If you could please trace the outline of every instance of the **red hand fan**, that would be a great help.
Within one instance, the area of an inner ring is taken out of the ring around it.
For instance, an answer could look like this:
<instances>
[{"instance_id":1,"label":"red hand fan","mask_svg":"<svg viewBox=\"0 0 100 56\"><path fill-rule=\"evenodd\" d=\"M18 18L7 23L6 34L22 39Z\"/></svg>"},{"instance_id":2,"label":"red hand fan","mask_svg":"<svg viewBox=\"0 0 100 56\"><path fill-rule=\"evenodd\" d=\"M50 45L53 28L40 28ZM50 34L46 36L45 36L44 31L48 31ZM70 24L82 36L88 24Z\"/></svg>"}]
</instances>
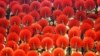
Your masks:
<instances>
[{"instance_id":1,"label":"red hand fan","mask_svg":"<svg viewBox=\"0 0 100 56\"><path fill-rule=\"evenodd\" d=\"M85 6L86 10L89 10L87 11L94 9L96 5L95 4L94 0L86 0L85 2Z\"/></svg>"},{"instance_id":2,"label":"red hand fan","mask_svg":"<svg viewBox=\"0 0 100 56\"><path fill-rule=\"evenodd\" d=\"M34 22L34 18L30 15L25 15L22 19L22 24L26 26L29 26Z\"/></svg>"},{"instance_id":3,"label":"red hand fan","mask_svg":"<svg viewBox=\"0 0 100 56\"><path fill-rule=\"evenodd\" d=\"M10 19L10 25L20 25L21 23L21 18L18 16L12 16Z\"/></svg>"},{"instance_id":4,"label":"red hand fan","mask_svg":"<svg viewBox=\"0 0 100 56\"><path fill-rule=\"evenodd\" d=\"M66 49L68 47L69 43L68 39L66 37L62 36L58 38L56 42L57 47L63 48Z\"/></svg>"},{"instance_id":5,"label":"red hand fan","mask_svg":"<svg viewBox=\"0 0 100 56\"><path fill-rule=\"evenodd\" d=\"M34 51L28 51L27 56L39 56L38 52Z\"/></svg>"},{"instance_id":6,"label":"red hand fan","mask_svg":"<svg viewBox=\"0 0 100 56\"><path fill-rule=\"evenodd\" d=\"M40 19L38 22L38 24L40 24L42 28L42 29L50 24L49 23L46 19Z\"/></svg>"},{"instance_id":7,"label":"red hand fan","mask_svg":"<svg viewBox=\"0 0 100 56\"><path fill-rule=\"evenodd\" d=\"M88 37L84 37L83 42L83 48L87 50L88 51L93 49L94 47L94 40L92 38Z\"/></svg>"},{"instance_id":8,"label":"red hand fan","mask_svg":"<svg viewBox=\"0 0 100 56\"><path fill-rule=\"evenodd\" d=\"M19 49L25 50L24 51L26 54L30 49L30 48L29 44L25 43L21 43L20 47L19 45Z\"/></svg>"},{"instance_id":9,"label":"red hand fan","mask_svg":"<svg viewBox=\"0 0 100 56\"><path fill-rule=\"evenodd\" d=\"M9 47L13 49L14 52L17 48L18 50L18 43L17 43L14 41L9 41L6 43L6 47Z\"/></svg>"},{"instance_id":10,"label":"red hand fan","mask_svg":"<svg viewBox=\"0 0 100 56\"><path fill-rule=\"evenodd\" d=\"M87 52L83 55L86 56L96 56L96 54L94 52L90 51L88 52Z\"/></svg>"},{"instance_id":11,"label":"red hand fan","mask_svg":"<svg viewBox=\"0 0 100 56\"><path fill-rule=\"evenodd\" d=\"M44 52L43 52L41 56L53 56L50 52L46 51Z\"/></svg>"},{"instance_id":12,"label":"red hand fan","mask_svg":"<svg viewBox=\"0 0 100 56\"><path fill-rule=\"evenodd\" d=\"M94 30L90 29L86 31L84 36L86 37L90 37L94 40L96 40L96 32Z\"/></svg>"},{"instance_id":13,"label":"red hand fan","mask_svg":"<svg viewBox=\"0 0 100 56\"><path fill-rule=\"evenodd\" d=\"M3 18L1 18L0 21L0 27L3 27L7 29L9 26L9 21L7 19Z\"/></svg>"},{"instance_id":14,"label":"red hand fan","mask_svg":"<svg viewBox=\"0 0 100 56\"><path fill-rule=\"evenodd\" d=\"M29 13L30 11L30 6L27 4L23 4L22 7L22 11L25 13Z\"/></svg>"},{"instance_id":15,"label":"red hand fan","mask_svg":"<svg viewBox=\"0 0 100 56\"><path fill-rule=\"evenodd\" d=\"M21 40L25 42L28 42L32 35L30 31L28 29L25 29L21 30L21 31L19 35Z\"/></svg>"},{"instance_id":16,"label":"red hand fan","mask_svg":"<svg viewBox=\"0 0 100 56\"><path fill-rule=\"evenodd\" d=\"M38 37L34 37L29 40L29 45L31 50L36 50L40 48L41 44L40 39Z\"/></svg>"},{"instance_id":17,"label":"red hand fan","mask_svg":"<svg viewBox=\"0 0 100 56\"><path fill-rule=\"evenodd\" d=\"M5 48L3 48L0 53L0 56L13 56L13 50L11 48L7 47Z\"/></svg>"},{"instance_id":18,"label":"red hand fan","mask_svg":"<svg viewBox=\"0 0 100 56\"><path fill-rule=\"evenodd\" d=\"M69 39L70 39L75 36L80 36L81 35L81 31L79 27L74 26L74 27L71 28L68 33Z\"/></svg>"},{"instance_id":19,"label":"red hand fan","mask_svg":"<svg viewBox=\"0 0 100 56\"><path fill-rule=\"evenodd\" d=\"M19 35L17 33L13 32L12 32L10 33L9 33L7 37L7 41L15 41L17 44L19 40Z\"/></svg>"},{"instance_id":20,"label":"red hand fan","mask_svg":"<svg viewBox=\"0 0 100 56\"><path fill-rule=\"evenodd\" d=\"M54 48L53 55L54 56L65 56L64 50L61 48L56 48L55 50Z\"/></svg>"},{"instance_id":21,"label":"red hand fan","mask_svg":"<svg viewBox=\"0 0 100 56\"><path fill-rule=\"evenodd\" d=\"M14 25L15 26L11 26L9 30L9 33L14 32L18 34L18 36L21 30L20 26Z\"/></svg>"},{"instance_id":22,"label":"red hand fan","mask_svg":"<svg viewBox=\"0 0 100 56\"><path fill-rule=\"evenodd\" d=\"M43 32L44 34L47 33L54 33L54 27L52 26L47 26L43 28Z\"/></svg>"},{"instance_id":23,"label":"red hand fan","mask_svg":"<svg viewBox=\"0 0 100 56\"><path fill-rule=\"evenodd\" d=\"M18 49L14 51L14 55L12 56L26 56L25 52L21 49Z\"/></svg>"},{"instance_id":24,"label":"red hand fan","mask_svg":"<svg viewBox=\"0 0 100 56\"><path fill-rule=\"evenodd\" d=\"M65 35L67 31L66 26L62 24L58 24L55 28L55 30L56 34Z\"/></svg>"},{"instance_id":25,"label":"red hand fan","mask_svg":"<svg viewBox=\"0 0 100 56\"><path fill-rule=\"evenodd\" d=\"M41 17L45 18L50 17L52 12L51 13L51 8L47 7L43 7L40 9L40 13Z\"/></svg>"},{"instance_id":26,"label":"red hand fan","mask_svg":"<svg viewBox=\"0 0 100 56\"><path fill-rule=\"evenodd\" d=\"M82 42L81 38L77 36L73 36L70 41L70 45L71 47L76 49L77 52L77 48L78 49L82 47Z\"/></svg>"},{"instance_id":27,"label":"red hand fan","mask_svg":"<svg viewBox=\"0 0 100 56\"><path fill-rule=\"evenodd\" d=\"M68 21L69 20L67 16L63 14L61 14L58 18L57 16L57 20L56 20L58 24L63 24L67 25Z\"/></svg>"},{"instance_id":28,"label":"red hand fan","mask_svg":"<svg viewBox=\"0 0 100 56\"><path fill-rule=\"evenodd\" d=\"M43 48L47 50L53 47L53 40L49 37L44 37L46 38L42 39L41 43Z\"/></svg>"},{"instance_id":29,"label":"red hand fan","mask_svg":"<svg viewBox=\"0 0 100 56\"><path fill-rule=\"evenodd\" d=\"M30 6L31 10L34 10L39 11L40 9L40 2L38 1L33 1Z\"/></svg>"},{"instance_id":30,"label":"red hand fan","mask_svg":"<svg viewBox=\"0 0 100 56\"><path fill-rule=\"evenodd\" d=\"M66 16L71 17L74 15L74 11L73 7L68 6L64 8L63 11L63 12ZM68 0L66 0L66 1L67 1Z\"/></svg>"},{"instance_id":31,"label":"red hand fan","mask_svg":"<svg viewBox=\"0 0 100 56\"><path fill-rule=\"evenodd\" d=\"M75 19L71 19L71 21L70 19L68 24L69 28L71 28L75 26L79 27L80 25L80 24L79 20Z\"/></svg>"},{"instance_id":32,"label":"red hand fan","mask_svg":"<svg viewBox=\"0 0 100 56\"><path fill-rule=\"evenodd\" d=\"M52 6L51 2L47 0L43 0L41 3L41 7L45 7L46 6L50 8L52 7Z\"/></svg>"}]
</instances>

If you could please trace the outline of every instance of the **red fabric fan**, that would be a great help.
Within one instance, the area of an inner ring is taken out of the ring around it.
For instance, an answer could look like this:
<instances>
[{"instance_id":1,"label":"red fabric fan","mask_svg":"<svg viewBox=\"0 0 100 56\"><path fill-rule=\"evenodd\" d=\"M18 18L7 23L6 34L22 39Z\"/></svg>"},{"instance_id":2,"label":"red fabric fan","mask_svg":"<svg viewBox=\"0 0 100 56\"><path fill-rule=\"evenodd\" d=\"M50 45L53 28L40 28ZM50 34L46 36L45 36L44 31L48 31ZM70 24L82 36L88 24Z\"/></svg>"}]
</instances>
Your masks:
<instances>
[{"instance_id":1,"label":"red fabric fan","mask_svg":"<svg viewBox=\"0 0 100 56\"><path fill-rule=\"evenodd\" d=\"M42 40L45 38L49 37L50 38L53 40L53 44L55 44L54 41L55 43L54 34L52 33L46 33L41 37L43 37ZM55 36L55 38L56 38L56 37Z\"/></svg>"},{"instance_id":2,"label":"red fabric fan","mask_svg":"<svg viewBox=\"0 0 100 56\"><path fill-rule=\"evenodd\" d=\"M100 52L100 42L97 42L96 49L97 52Z\"/></svg>"},{"instance_id":3,"label":"red fabric fan","mask_svg":"<svg viewBox=\"0 0 100 56\"><path fill-rule=\"evenodd\" d=\"M95 31L99 31L100 29L100 23L96 24L95 23L94 29Z\"/></svg>"},{"instance_id":4,"label":"red fabric fan","mask_svg":"<svg viewBox=\"0 0 100 56\"><path fill-rule=\"evenodd\" d=\"M94 40L92 38L88 37L84 37L83 42L83 48L87 50L88 52L88 50L92 50L94 47Z\"/></svg>"},{"instance_id":5,"label":"red fabric fan","mask_svg":"<svg viewBox=\"0 0 100 56\"><path fill-rule=\"evenodd\" d=\"M85 3L85 7L87 10L91 10L95 8L96 5L95 4L94 0L86 0Z\"/></svg>"},{"instance_id":6,"label":"red fabric fan","mask_svg":"<svg viewBox=\"0 0 100 56\"><path fill-rule=\"evenodd\" d=\"M93 20L89 19L84 19L82 23L88 23L89 24L93 27L94 27L94 23Z\"/></svg>"},{"instance_id":7,"label":"red fabric fan","mask_svg":"<svg viewBox=\"0 0 100 56\"><path fill-rule=\"evenodd\" d=\"M96 34L96 41L100 41L100 31L97 31Z\"/></svg>"},{"instance_id":8,"label":"red fabric fan","mask_svg":"<svg viewBox=\"0 0 100 56\"><path fill-rule=\"evenodd\" d=\"M41 3L41 7L45 7L46 6L50 8L52 7L52 6L51 2L47 0L43 0Z\"/></svg>"},{"instance_id":9,"label":"red fabric fan","mask_svg":"<svg viewBox=\"0 0 100 56\"><path fill-rule=\"evenodd\" d=\"M61 10L57 9L58 10L54 10L53 13L53 19L55 20L62 14L63 14Z\"/></svg>"},{"instance_id":10,"label":"red fabric fan","mask_svg":"<svg viewBox=\"0 0 100 56\"><path fill-rule=\"evenodd\" d=\"M21 18L18 16L12 16L10 19L10 25L20 25L21 23Z\"/></svg>"},{"instance_id":11,"label":"red fabric fan","mask_svg":"<svg viewBox=\"0 0 100 56\"><path fill-rule=\"evenodd\" d=\"M32 33L33 35L41 33L42 29L42 27L37 23L35 23L30 26L30 27L32 31Z\"/></svg>"},{"instance_id":12,"label":"red fabric fan","mask_svg":"<svg viewBox=\"0 0 100 56\"><path fill-rule=\"evenodd\" d=\"M54 0L54 5L53 5L55 9L62 9L63 8L62 1L63 0Z\"/></svg>"},{"instance_id":13,"label":"red fabric fan","mask_svg":"<svg viewBox=\"0 0 100 56\"><path fill-rule=\"evenodd\" d=\"M69 39L70 39L75 36L80 36L81 35L81 31L79 27L74 26L74 27L71 28L68 33Z\"/></svg>"},{"instance_id":14,"label":"red fabric fan","mask_svg":"<svg viewBox=\"0 0 100 56\"><path fill-rule=\"evenodd\" d=\"M22 19L26 14L27 13L22 12L17 15Z\"/></svg>"},{"instance_id":15,"label":"red fabric fan","mask_svg":"<svg viewBox=\"0 0 100 56\"><path fill-rule=\"evenodd\" d=\"M10 32L12 33L9 33L7 37L7 41L15 41L17 44L19 40L19 35L14 32Z\"/></svg>"},{"instance_id":16,"label":"red fabric fan","mask_svg":"<svg viewBox=\"0 0 100 56\"><path fill-rule=\"evenodd\" d=\"M36 50L40 48L41 44L40 39L38 37L34 37L29 40L29 45L31 50Z\"/></svg>"},{"instance_id":17,"label":"red fabric fan","mask_svg":"<svg viewBox=\"0 0 100 56\"><path fill-rule=\"evenodd\" d=\"M26 56L25 52L23 51L24 50L18 49L14 51L14 55L12 56Z\"/></svg>"},{"instance_id":18,"label":"red fabric fan","mask_svg":"<svg viewBox=\"0 0 100 56\"><path fill-rule=\"evenodd\" d=\"M19 49L25 50L24 51L26 54L30 49L30 48L29 44L25 43L21 43L20 47L19 45Z\"/></svg>"},{"instance_id":19,"label":"red fabric fan","mask_svg":"<svg viewBox=\"0 0 100 56\"><path fill-rule=\"evenodd\" d=\"M10 9L15 5L18 4L20 4L20 3L16 1L12 1L12 3L11 1L9 5Z\"/></svg>"},{"instance_id":20,"label":"red fabric fan","mask_svg":"<svg viewBox=\"0 0 100 56\"><path fill-rule=\"evenodd\" d=\"M82 23L82 25L80 27L81 31L83 32L81 33L85 33L85 31L89 30L87 29L92 29L92 26L88 23Z\"/></svg>"},{"instance_id":21,"label":"red fabric fan","mask_svg":"<svg viewBox=\"0 0 100 56\"><path fill-rule=\"evenodd\" d=\"M18 15L21 11L22 13L22 8L20 4L16 4L12 6L11 11L13 15Z\"/></svg>"},{"instance_id":22,"label":"red fabric fan","mask_svg":"<svg viewBox=\"0 0 100 56\"><path fill-rule=\"evenodd\" d=\"M32 35L30 31L28 29L25 29L21 30L21 31L19 35L21 40L25 42L28 42Z\"/></svg>"},{"instance_id":23,"label":"red fabric fan","mask_svg":"<svg viewBox=\"0 0 100 56\"><path fill-rule=\"evenodd\" d=\"M71 38L70 42L70 46L73 48L78 49L82 47L82 41L80 37L76 36L75 36Z\"/></svg>"},{"instance_id":24,"label":"red fabric fan","mask_svg":"<svg viewBox=\"0 0 100 56\"><path fill-rule=\"evenodd\" d=\"M53 56L65 56L64 50L61 48L55 48L53 52Z\"/></svg>"},{"instance_id":25,"label":"red fabric fan","mask_svg":"<svg viewBox=\"0 0 100 56\"><path fill-rule=\"evenodd\" d=\"M65 35L67 31L66 26L63 24L58 24L55 28L55 30L56 34Z\"/></svg>"},{"instance_id":26,"label":"red fabric fan","mask_svg":"<svg viewBox=\"0 0 100 56\"><path fill-rule=\"evenodd\" d=\"M40 19L40 13L39 15L38 11L33 11L29 14L32 15L35 20L35 21L39 21Z\"/></svg>"},{"instance_id":27,"label":"red fabric fan","mask_svg":"<svg viewBox=\"0 0 100 56\"><path fill-rule=\"evenodd\" d=\"M33 17L30 15L25 15L22 19L22 24L26 26L30 26L34 21Z\"/></svg>"},{"instance_id":28,"label":"red fabric fan","mask_svg":"<svg viewBox=\"0 0 100 56\"><path fill-rule=\"evenodd\" d=\"M14 41L9 41L6 43L6 47L9 47L13 49L14 52L17 48L18 50L18 44Z\"/></svg>"},{"instance_id":29,"label":"red fabric fan","mask_svg":"<svg viewBox=\"0 0 100 56\"><path fill-rule=\"evenodd\" d=\"M63 24L67 25L68 21L69 20L67 16L63 14L61 14L57 19L57 23L59 24Z\"/></svg>"},{"instance_id":30,"label":"red fabric fan","mask_svg":"<svg viewBox=\"0 0 100 56\"><path fill-rule=\"evenodd\" d=\"M54 27L52 26L47 26L43 28L43 32L44 34L47 33L54 33Z\"/></svg>"},{"instance_id":31,"label":"red fabric fan","mask_svg":"<svg viewBox=\"0 0 100 56\"><path fill-rule=\"evenodd\" d=\"M85 10L85 1L83 0L79 0L75 2L75 8L79 10Z\"/></svg>"},{"instance_id":32,"label":"red fabric fan","mask_svg":"<svg viewBox=\"0 0 100 56\"><path fill-rule=\"evenodd\" d=\"M34 51L28 51L27 56L39 56L38 52Z\"/></svg>"},{"instance_id":33,"label":"red fabric fan","mask_svg":"<svg viewBox=\"0 0 100 56\"><path fill-rule=\"evenodd\" d=\"M4 42L4 35L0 34L0 44L3 44Z\"/></svg>"},{"instance_id":34,"label":"red fabric fan","mask_svg":"<svg viewBox=\"0 0 100 56\"><path fill-rule=\"evenodd\" d=\"M0 53L0 56L13 56L13 50L11 48L7 47L5 48L3 48Z\"/></svg>"},{"instance_id":35,"label":"red fabric fan","mask_svg":"<svg viewBox=\"0 0 100 56\"><path fill-rule=\"evenodd\" d=\"M46 51L44 52L43 52L41 56L53 56L50 52Z\"/></svg>"},{"instance_id":36,"label":"red fabric fan","mask_svg":"<svg viewBox=\"0 0 100 56\"><path fill-rule=\"evenodd\" d=\"M49 23L46 19L40 19L38 22L38 24L40 24L42 28L42 29L50 24Z\"/></svg>"},{"instance_id":37,"label":"red fabric fan","mask_svg":"<svg viewBox=\"0 0 100 56\"><path fill-rule=\"evenodd\" d=\"M87 52L83 55L86 56L96 56L96 54L94 52L90 51L88 52Z\"/></svg>"},{"instance_id":38,"label":"red fabric fan","mask_svg":"<svg viewBox=\"0 0 100 56\"><path fill-rule=\"evenodd\" d=\"M97 3L99 7L100 5L100 0L97 0Z\"/></svg>"},{"instance_id":39,"label":"red fabric fan","mask_svg":"<svg viewBox=\"0 0 100 56\"><path fill-rule=\"evenodd\" d=\"M66 37L62 36L58 38L56 42L57 47L64 48L64 50L67 46L68 48L69 43L68 39Z\"/></svg>"},{"instance_id":40,"label":"red fabric fan","mask_svg":"<svg viewBox=\"0 0 100 56\"><path fill-rule=\"evenodd\" d=\"M96 38L96 32L94 30L90 29L86 31L84 36L87 37L91 37L94 41Z\"/></svg>"},{"instance_id":41,"label":"red fabric fan","mask_svg":"<svg viewBox=\"0 0 100 56\"><path fill-rule=\"evenodd\" d=\"M4 18L1 18L0 21L0 27L8 28L9 24L8 20Z\"/></svg>"},{"instance_id":42,"label":"red fabric fan","mask_svg":"<svg viewBox=\"0 0 100 56\"><path fill-rule=\"evenodd\" d=\"M67 7L68 6L72 6L72 0L62 0L62 4L63 8Z\"/></svg>"},{"instance_id":43,"label":"red fabric fan","mask_svg":"<svg viewBox=\"0 0 100 56\"><path fill-rule=\"evenodd\" d=\"M53 40L49 37L45 37L41 42L42 47L47 50L53 47Z\"/></svg>"},{"instance_id":44,"label":"red fabric fan","mask_svg":"<svg viewBox=\"0 0 100 56\"><path fill-rule=\"evenodd\" d=\"M5 9L0 7L0 18L4 18L6 16L6 12Z\"/></svg>"},{"instance_id":45,"label":"red fabric fan","mask_svg":"<svg viewBox=\"0 0 100 56\"><path fill-rule=\"evenodd\" d=\"M6 29L2 27L0 27L0 34L4 35L5 37L7 33L6 34Z\"/></svg>"},{"instance_id":46,"label":"red fabric fan","mask_svg":"<svg viewBox=\"0 0 100 56\"><path fill-rule=\"evenodd\" d=\"M50 17L52 12L51 13L51 8L47 7L42 7L40 10L40 15L44 18Z\"/></svg>"},{"instance_id":47,"label":"red fabric fan","mask_svg":"<svg viewBox=\"0 0 100 56\"><path fill-rule=\"evenodd\" d=\"M40 2L38 1L33 1L30 6L31 10L34 10L39 11L40 9Z\"/></svg>"},{"instance_id":48,"label":"red fabric fan","mask_svg":"<svg viewBox=\"0 0 100 56\"><path fill-rule=\"evenodd\" d=\"M15 25L13 26L11 26L9 30L9 33L14 32L18 34L18 36L21 30L21 28L19 26Z\"/></svg>"},{"instance_id":49,"label":"red fabric fan","mask_svg":"<svg viewBox=\"0 0 100 56\"><path fill-rule=\"evenodd\" d=\"M23 4L22 7L22 11L26 13L29 13L30 11L30 6L27 4Z\"/></svg>"},{"instance_id":50,"label":"red fabric fan","mask_svg":"<svg viewBox=\"0 0 100 56\"><path fill-rule=\"evenodd\" d=\"M71 54L71 56L81 56L83 55L77 52L73 52L75 53Z\"/></svg>"},{"instance_id":51,"label":"red fabric fan","mask_svg":"<svg viewBox=\"0 0 100 56\"><path fill-rule=\"evenodd\" d=\"M64 8L63 11L63 12L66 16L71 17L74 15L74 9L72 7L68 6ZM68 0L66 0L66 1L67 1Z\"/></svg>"},{"instance_id":52,"label":"red fabric fan","mask_svg":"<svg viewBox=\"0 0 100 56\"><path fill-rule=\"evenodd\" d=\"M79 20L75 19L71 19L71 21L70 19L68 24L69 28L71 28L75 26L79 27L80 25L80 24Z\"/></svg>"},{"instance_id":53,"label":"red fabric fan","mask_svg":"<svg viewBox=\"0 0 100 56\"><path fill-rule=\"evenodd\" d=\"M87 14L83 11L78 11L77 13L76 11L75 18L75 19L79 19L77 20L81 21L87 18L86 15Z\"/></svg>"},{"instance_id":54,"label":"red fabric fan","mask_svg":"<svg viewBox=\"0 0 100 56\"><path fill-rule=\"evenodd\" d=\"M5 2L4 1L0 1L0 7L4 8L5 9L6 9L6 5L7 6Z\"/></svg>"}]
</instances>

